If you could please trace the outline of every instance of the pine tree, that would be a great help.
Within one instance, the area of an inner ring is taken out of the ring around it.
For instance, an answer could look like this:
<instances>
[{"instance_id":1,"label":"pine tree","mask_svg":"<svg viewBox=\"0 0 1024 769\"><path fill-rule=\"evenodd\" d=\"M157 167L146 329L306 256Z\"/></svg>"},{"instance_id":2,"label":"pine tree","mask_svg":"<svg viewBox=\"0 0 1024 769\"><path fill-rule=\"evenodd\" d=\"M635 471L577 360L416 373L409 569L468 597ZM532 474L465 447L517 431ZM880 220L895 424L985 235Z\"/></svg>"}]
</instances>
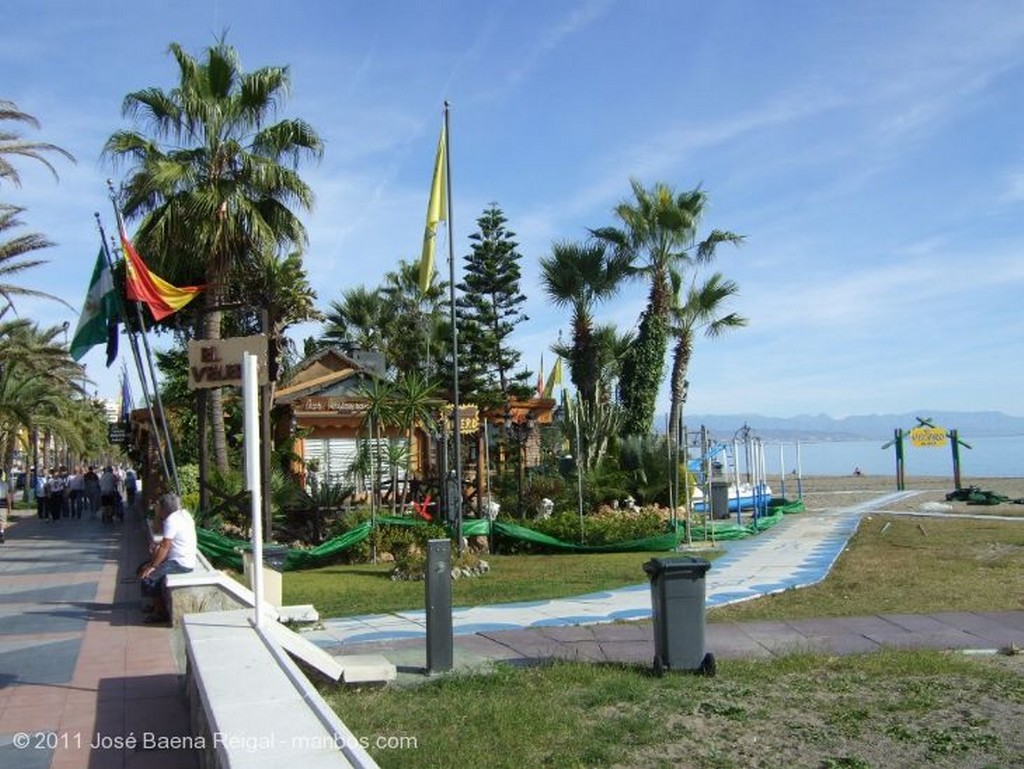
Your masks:
<instances>
[{"instance_id":1,"label":"pine tree","mask_svg":"<svg viewBox=\"0 0 1024 769\"><path fill-rule=\"evenodd\" d=\"M459 337L460 388L466 400L483 404L504 402L509 395L528 396L531 371L513 373L522 355L508 344L508 340L516 325L528 319L520 308L526 299L519 287L521 274L515 233L505 228L507 220L496 203L492 203L477 221L479 230L470 236L473 251L465 257L463 281L457 285L460 294L456 301Z\"/></svg>"}]
</instances>

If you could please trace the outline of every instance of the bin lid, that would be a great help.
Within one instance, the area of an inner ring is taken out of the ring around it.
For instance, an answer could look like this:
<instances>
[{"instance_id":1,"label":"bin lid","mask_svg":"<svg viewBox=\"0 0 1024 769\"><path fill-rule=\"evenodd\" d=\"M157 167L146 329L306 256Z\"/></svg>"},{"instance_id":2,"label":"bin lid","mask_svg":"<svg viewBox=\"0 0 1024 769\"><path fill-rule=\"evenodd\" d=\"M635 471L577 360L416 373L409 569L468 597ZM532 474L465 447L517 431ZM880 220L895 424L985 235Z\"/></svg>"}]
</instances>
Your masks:
<instances>
[{"instance_id":1,"label":"bin lid","mask_svg":"<svg viewBox=\"0 0 1024 769\"><path fill-rule=\"evenodd\" d=\"M692 556L682 556L684 557L654 558L643 564L644 571L652 578L661 574L669 575L671 574L691 576L703 576L710 569L711 563L703 558Z\"/></svg>"}]
</instances>

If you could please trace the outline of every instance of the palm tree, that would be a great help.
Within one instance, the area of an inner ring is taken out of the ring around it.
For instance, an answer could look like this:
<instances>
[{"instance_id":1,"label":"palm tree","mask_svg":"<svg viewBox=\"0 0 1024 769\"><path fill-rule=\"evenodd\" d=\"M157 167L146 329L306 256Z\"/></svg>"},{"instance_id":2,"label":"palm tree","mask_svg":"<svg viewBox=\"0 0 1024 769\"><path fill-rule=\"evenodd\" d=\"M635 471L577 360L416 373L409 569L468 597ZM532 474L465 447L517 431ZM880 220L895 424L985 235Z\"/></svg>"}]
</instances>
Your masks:
<instances>
[{"instance_id":1,"label":"palm tree","mask_svg":"<svg viewBox=\"0 0 1024 769\"><path fill-rule=\"evenodd\" d=\"M84 398L82 367L70 358L67 347L57 339L64 331L60 325L41 330L35 323L24 319L10 321L0 321L0 460L6 468L10 466L18 435L43 430L60 437L69 448L76 451L99 446L98 430L102 431L102 441L107 439L102 427L102 419ZM0 314L1 320L6 310Z\"/></svg>"},{"instance_id":2,"label":"palm tree","mask_svg":"<svg viewBox=\"0 0 1024 769\"><path fill-rule=\"evenodd\" d=\"M16 168L4 156L15 155L30 158L43 164L57 177L56 169L46 157L46 153L56 153L74 162L74 157L67 151L53 144L42 142L26 141L18 132L0 128L0 180L6 180L19 187L21 180ZM0 100L0 121L12 121L30 125L35 128L40 128L39 122L35 117L19 110L14 102L7 100Z\"/></svg>"},{"instance_id":3,"label":"palm tree","mask_svg":"<svg viewBox=\"0 0 1024 769\"><path fill-rule=\"evenodd\" d=\"M419 282L419 264L401 260L396 270L387 273L380 291L390 309L385 352L389 365L401 373L419 372L427 379L440 374L443 362L450 353L450 323L448 317L448 282L439 279L436 270L426 291L421 290Z\"/></svg>"},{"instance_id":4,"label":"palm tree","mask_svg":"<svg viewBox=\"0 0 1024 769\"><path fill-rule=\"evenodd\" d=\"M435 425L435 414L439 404L436 394L439 387L416 370L399 375L392 392L392 415L396 424L407 432L409 450L406 455L406 479L410 477L413 455L412 448L415 441L415 430L418 426L425 435L433 432Z\"/></svg>"},{"instance_id":5,"label":"palm tree","mask_svg":"<svg viewBox=\"0 0 1024 769\"><path fill-rule=\"evenodd\" d=\"M614 295L626 274L628 263L621 258L608 258L605 242L596 240L586 244L564 241L553 243L551 256L542 257L540 261L542 282L548 297L558 306L570 305L572 309L572 345L567 350L564 346L555 351L560 355L567 351L571 380L586 403L595 403L599 378L599 348L594 334L593 305Z\"/></svg>"},{"instance_id":6,"label":"palm tree","mask_svg":"<svg viewBox=\"0 0 1024 769\"><path fill-rule=\"evenodd\" d=\"M243 293L252 301L253 306L266 310L266 318L269 328L264 330L268 337L268 369L271 389L269 402L273 402L273 389L279 378L282 361L289 346L294 344L284 335L288 328L296 324L321 319L322 315L315 305L317 294L309 284L301 252L294 252L283 258L275 251L263 255L258 261L254 270L248 270L239 278L247 283Z\"/></svg>"},{"instance_id":7,"label":"palm tree","mask_svg":"<svg viewBox=\"0 0 1024 769\"><path fill-rule=\"evenodd\" d=\"M594 333L598 356L598 400L608 402L612 400L617 389L616 385L621 375L623 362L635 341L636 335L632 330L620 332L614 324L603 324L596 327Z\"/></svg>"},{"instance_id":8,"label":"palm tree","mask_svg":"<svg viewBox=\"0 0 1024 769\"><path fill-rule=\"evenodd\" d=\"M738 284L731 280L726 280L721 273L714 273L700 286L691 284L684 298L677 292L677 302L673 309L673 325L671 331L676 340L673 355L671 378L670 437L674 445L678 445L683 408L686 400L688 384L686 378L692 356L695 335L702 330L707 337L714 338L731 329L747 325L748 320L734 312L723 313L723 304L738 293Z\"/></svg>"},{"instance_id":9,"label":"palm tree","mask_svg":"<svg viewBox=\"0 0 1024 769\"><path fill-rule=\"evenodd\" d=\"M244 73L236 50L222 39L196 60L175 43L169 46L178 66L179 83L171 91L149 88L127 94L122 105L123 116L142 122L153 136L129 130L116 132L105 142L104 157L132 165L119 201L127 218L142 217L136 243L156 271L172 282L194 281L207 283L202 334L207 339L221 338L221 305L231 297L230 276L278 249L301 247L307 240L305 228L293 209L310 210L314 194L296 171L301 160L321 157L323 145L313 128L297 118L270 122L291 87L288 67L271 66ZM223 407L220 388L209 389L216 465L223 473L228 466Z\"/></svg>"},{"instance_id":10,"label":"palm tree","mask_svg":"<svg viewBox=\"0 0 1024 769\"><path fill-rule=\"evenodd\" d=\"M358 286L344 291L341 301L335 300L331 301L325 320L324 340L335 342L351 342L363 349L384 351L385 334L390 318L390 309L382 294L375 290L369 290L364 286Z\"/></svg>"},{"instance_id":11,"label":"palm tree","mask_svg":"<svg viewBox=\"0 0 1024 769\"><path fill-rule=\"evenodd\" d=\"M34 296L52 299L68 306L64 300L44 292L26 288L11 283L10 278L32 268L46 264L47 260L25 257L31 253L51 246L54 244L39 233L27 233L5 240L0 240L0 295L6 299L9 305L13 305L12 296ZM21 226L22 222L18 217L25 209L16 206L0 203L0 237L8 230Z\"/></svg>"},{"instance_id":12,"label":"palm tree","mask_svg":"<svg viewBox=\"0 0 1024 769\"><path fill-rule=\"evenodd\" d=\"M694 256L689 253L694 244L697 227L706 205L706 195L699 187L679 194L663 183L657 183L649 190L633 178L631 185L635 202L622 202L613 210L622 227L606 227L592 231L595 237L611 245L617 255L630 260L634 274L644 277L649 283L648 301L640 320L636 339L624 361L619 385L621 399L627 414L625 428L628 434L644 434L649 432L652 425L657 393L663 378L668 342L673 283L678 279L678 271L688 263L713 255L714 245L723 240L739 241L740 237L727 232L712 232L711 254L707 255L701 243Z\"/></svg>"}]
</instances>

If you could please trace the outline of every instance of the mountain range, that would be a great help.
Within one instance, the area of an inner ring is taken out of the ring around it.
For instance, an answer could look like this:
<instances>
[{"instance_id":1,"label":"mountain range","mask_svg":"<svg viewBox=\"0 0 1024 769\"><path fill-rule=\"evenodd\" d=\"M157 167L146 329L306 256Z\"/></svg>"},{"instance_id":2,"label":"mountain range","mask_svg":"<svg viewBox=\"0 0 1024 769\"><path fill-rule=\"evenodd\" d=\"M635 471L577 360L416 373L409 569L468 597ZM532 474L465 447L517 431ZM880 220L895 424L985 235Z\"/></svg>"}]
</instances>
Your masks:
<instances>
[{"instance_id":1,"label":"mountain range","mask_svg":"<svg viewBox=\"0 0 1024 769\"><path fill-rule=\"evenodd\" d=\"M923 410L917 412L898 414L878 414L849 416L837 419L825 414L788 417L769 417L757 414L685 415L685 423L688 431L698 430L702 424L719 440L731 437L746 425L754 435L771 440L840 441L863 440L885 440L892 438L896 429L901 428L906 432L920 424L917 418L926 419L936 426L948 429L956 429L960 437L968 441L970 437L1024 435L1024 417L1018 417L995 411L968 412Z\"/></svg>"}]
</instances>

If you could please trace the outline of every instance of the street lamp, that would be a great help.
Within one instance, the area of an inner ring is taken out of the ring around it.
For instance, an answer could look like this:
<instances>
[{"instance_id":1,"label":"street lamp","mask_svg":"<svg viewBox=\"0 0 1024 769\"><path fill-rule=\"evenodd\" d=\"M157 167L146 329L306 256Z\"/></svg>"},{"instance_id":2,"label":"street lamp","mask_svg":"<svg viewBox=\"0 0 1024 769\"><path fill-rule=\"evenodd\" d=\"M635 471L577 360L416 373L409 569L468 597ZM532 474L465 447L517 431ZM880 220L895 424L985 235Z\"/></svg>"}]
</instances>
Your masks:
<instances>
[{"instance_id":1,"label":"street lamp","mask_svg":"<svg viewBox=\"0 0 1024 769\"><path fill-rule=\"evenodd\" d=\"M524 518L524 514L522 502L525 468L524 464L526 444L536 427L536 416L532 410L528 412L524 420L516 421L510 408L507 407L504 414L504 427L507 438L515 441L517 452L517 512L520 519Z\"/></svg>"}]
</instances>

